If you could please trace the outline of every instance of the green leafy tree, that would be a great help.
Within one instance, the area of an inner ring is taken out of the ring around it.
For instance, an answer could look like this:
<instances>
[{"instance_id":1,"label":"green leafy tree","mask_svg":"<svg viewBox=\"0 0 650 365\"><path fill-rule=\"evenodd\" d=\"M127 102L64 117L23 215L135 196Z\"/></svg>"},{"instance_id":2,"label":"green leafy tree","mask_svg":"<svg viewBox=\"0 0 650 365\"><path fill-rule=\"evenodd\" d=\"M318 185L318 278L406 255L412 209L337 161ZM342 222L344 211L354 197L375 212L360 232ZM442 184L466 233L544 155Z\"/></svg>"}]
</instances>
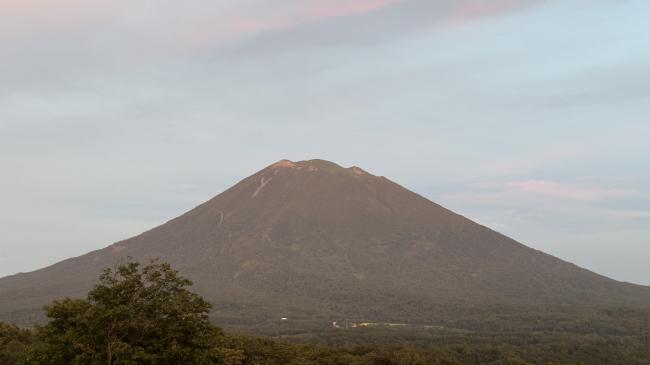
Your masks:
<instances>
[{"instance_id":1,"label":"green leafy tree","mask_svg":"<svg viewBox=\"0 0 650 365\"><path fill-rule=\"evenodd\" d=\"M46 315L50 320L48 324L37 331L38 340L29 353L26 363L37 365L129 365L133 364L146 365L210 364L217 361L216 343L221 332L210 324L208 317L210 304L186 288L193 283L179 275L169 264L153 262L143 267L137 262L124 263L113 269L106 269L99 278L99 283L88 294L87 299L64 299L46 307Z\"/></svg>"},{"instance_id":2,"label":"green leafy tree","mask_svg":"<svg viewBox=\"0 0 650 365\"><path fill-rule=\"evenodd\" d=\"M0 323L0 364L5 365L13 365L19 363L23 358L27 348L32 341L32 334L29 330L21 329L14 325Z\"/></svg>"}]
</instances>

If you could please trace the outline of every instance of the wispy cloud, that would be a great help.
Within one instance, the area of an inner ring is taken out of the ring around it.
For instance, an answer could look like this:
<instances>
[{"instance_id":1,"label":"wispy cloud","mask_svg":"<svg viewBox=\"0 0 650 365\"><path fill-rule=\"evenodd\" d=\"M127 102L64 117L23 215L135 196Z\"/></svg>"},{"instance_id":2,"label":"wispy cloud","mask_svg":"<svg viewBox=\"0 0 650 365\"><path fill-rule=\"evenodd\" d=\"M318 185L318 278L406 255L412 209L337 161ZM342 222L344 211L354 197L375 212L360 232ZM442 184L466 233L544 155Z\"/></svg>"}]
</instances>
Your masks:
<instances>
[{"instance_id":1,"label":"wispy cloud","mask_svg":"<svg viewBox=\"0 0 650 365\"><path fill-rule=\"evenodd\" d=\"M0 39L16 38L21 39L42 36L46 33L74 31L87 28L97 31L118 32L122 29L126 29L132 34L151 37L175 35L168 40L173 41L184 38L185 42L210 41L222 42L265 31L275 31L338 17L358 15L378 10L401 0L358 0L354 1L340 0L321 0L307 1L287 0L270 3L259 0L240 2L191 0L182 2L156 2L138 3L122 0L109 1L95 0L90 1L72 0L63 0L55 2L43 0L5 0L0 3Z\"/></svg>"},{"instance_id":2,"label":"wispy cloud","mask_svg":"<svg viewBox=\"0 0 650 365\"><path fill-rule=\"evenodd\" d=\"M449 15L450 22L461 24L501 15L513 11L543 2L544 0L471 0L467 1L458 1Z\"/></svg>"},{"instance_id":3,"label":"wispy cloud","mask_svg":"<svg viewBox=\"0 0 650 365\"><path fill-rule=\"evenodd\" d=\"M613 189L596 187L584 186L577 184L560 183L555 181L534 180L524 181L510 182L506 184L507 189L538 195L567 199L589 201L593 201L611 198L629 197L637 195L637 192L621 189Z\"/></svg>"},{"instance_id":4,"label":"wispy cloud","mask_svg":"<svg viewBox=\"0 0 650 365\"><path fill-rule=\"evenodd\" d=\"M2 0L0 4L0 40L18 42L49 39L56 35L67 36L78 42L80 38L89 37L109 44L121 39L126 49L129 44L138 43L140 52L161 48L184 51L213 47L268 32L286 31L298 27L340 18L361 16L392 6L400 9L383 21L375 18L395 31L408 28L415 22L424 24L434 22L467 23L499 15L540 3L542 0L357 0L285 0L269 2L263 0L233 1L217 1L191 0L180 2L136 2L124 0L62 0L54 2L45 0ZM365 24L358 24L360 30Z\"/></svg>"},{"instance_id":5,"label":"wispy cloud","mask_svg":"<svg viewBox=\"0 0 650 365\"><path fill-rule=\"evenodd\" d=\"M606 203L612 201L622 201L630 199L648 200L650 197L647 192L635 188L603 186L597 185L597 181L589 183L579 182L561 182L550 180L526 180L520 181L501 182L497 181L476 183L467 185L462 192L453 192L445 194L444 198L463 204L491 205L495 207L534 205L546 202L549 207L565 204L590 206L596 209L599 203ZM615 211L610 208L597 208L601 211Z\"/></svg>"}]
</instances>

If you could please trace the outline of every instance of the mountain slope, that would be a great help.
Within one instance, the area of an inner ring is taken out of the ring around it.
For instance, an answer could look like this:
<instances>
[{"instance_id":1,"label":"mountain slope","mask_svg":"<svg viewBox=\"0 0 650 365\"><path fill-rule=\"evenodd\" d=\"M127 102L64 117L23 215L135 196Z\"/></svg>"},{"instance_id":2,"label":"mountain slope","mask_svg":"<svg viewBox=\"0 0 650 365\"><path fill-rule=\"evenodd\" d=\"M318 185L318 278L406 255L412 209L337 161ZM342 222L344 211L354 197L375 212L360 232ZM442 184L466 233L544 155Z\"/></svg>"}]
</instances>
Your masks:
<instances>
[{"instance_id":1,"label":"mountain slope","mask_svg":"<svg viewBox=\"0 0 650 365\"><path fill-rule=\"evenodd\" d=\"M215 315L223 317L276 317L281 313L330 318L354 316L379 320L403 319L406 311L416 311L419 319L434 316L435 305L463 303L469 305L503 304L514 305L629 305L650 304L650 289L609 279L528 247L454 213L382 177L374 176L357 167L345 168L323 160L294 162L283 160L252 175L214 198L179 217L138 236L34 272L0 279L0 318L28 322L37 320L39 307L55 298L82 295L92 285L100 270L125 256L141 260L157 257L170 262L195 282L196 289L216 305Z\"/></svg>"}]
</instances>

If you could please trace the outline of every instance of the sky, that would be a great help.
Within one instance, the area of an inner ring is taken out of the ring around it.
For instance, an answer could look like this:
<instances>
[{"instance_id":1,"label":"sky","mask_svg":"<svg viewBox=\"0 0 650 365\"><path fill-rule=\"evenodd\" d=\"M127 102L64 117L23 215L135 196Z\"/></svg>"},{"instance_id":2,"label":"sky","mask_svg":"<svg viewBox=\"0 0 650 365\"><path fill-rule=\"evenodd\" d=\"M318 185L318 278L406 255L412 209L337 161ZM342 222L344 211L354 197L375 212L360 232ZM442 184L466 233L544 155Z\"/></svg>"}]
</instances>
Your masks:
<instances>
[{"instance_id":1,"label":"sky","mask_svg":"<svg viewBox=\"0 0 650 365\"><path fill-rule=\"evenodd\" d=\"M397 182L446 207L533 247L615 279L650 285L650 25L648 0L161 0L0 0L0 276L30 271L128 238L169 220L217 194L243 178L280 159L301 160L320 157L347 166L356 165Z\"/></svg>"}]
</instances>

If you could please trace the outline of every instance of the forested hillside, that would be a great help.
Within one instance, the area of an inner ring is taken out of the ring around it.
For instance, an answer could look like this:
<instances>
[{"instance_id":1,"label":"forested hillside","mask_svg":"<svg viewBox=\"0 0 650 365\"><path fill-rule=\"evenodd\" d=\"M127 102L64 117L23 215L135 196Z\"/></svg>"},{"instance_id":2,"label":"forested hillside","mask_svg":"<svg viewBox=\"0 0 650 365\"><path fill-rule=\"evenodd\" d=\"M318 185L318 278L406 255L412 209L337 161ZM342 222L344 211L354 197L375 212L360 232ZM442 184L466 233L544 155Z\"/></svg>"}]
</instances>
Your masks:
<instances>
[{"instance_id":1,"label":"forested hillside","mask_svg":"<svg viewBox=\"0 0 650 365\"><path fill-rule=\"evenodd\" d=\"M428 327L404 324L383 324L357 323L340 328L304 332L290 329L290 319L282 320L288 327L275 326L275 335L265 337L223 331L209 321L210 304L188 289L192 282L181 276L168 264L155 262L144 266L136 262L123 263L114 269L106 269L85 299L66 299L55 301L46 307L47 324L29 329L22 329L14 325L0 324L0 365L98 365L102 364L175 365L181 364L204 365L284 365L288 364L335 365L418 365L422 364L517 365L539 364L640 365L650 363L650 340L643 323L644 313L630 310L610 311L611 322L587 313L570 323L570 315L557 321L565 330L555 330L546 323L535 329L530 327L535 321L528 317L498 318L509 313L504 309L486 322L496 325L503 323L501 330L484 328L468 329L449 328L444 326Z\"/></svg>"}]
</instances>

